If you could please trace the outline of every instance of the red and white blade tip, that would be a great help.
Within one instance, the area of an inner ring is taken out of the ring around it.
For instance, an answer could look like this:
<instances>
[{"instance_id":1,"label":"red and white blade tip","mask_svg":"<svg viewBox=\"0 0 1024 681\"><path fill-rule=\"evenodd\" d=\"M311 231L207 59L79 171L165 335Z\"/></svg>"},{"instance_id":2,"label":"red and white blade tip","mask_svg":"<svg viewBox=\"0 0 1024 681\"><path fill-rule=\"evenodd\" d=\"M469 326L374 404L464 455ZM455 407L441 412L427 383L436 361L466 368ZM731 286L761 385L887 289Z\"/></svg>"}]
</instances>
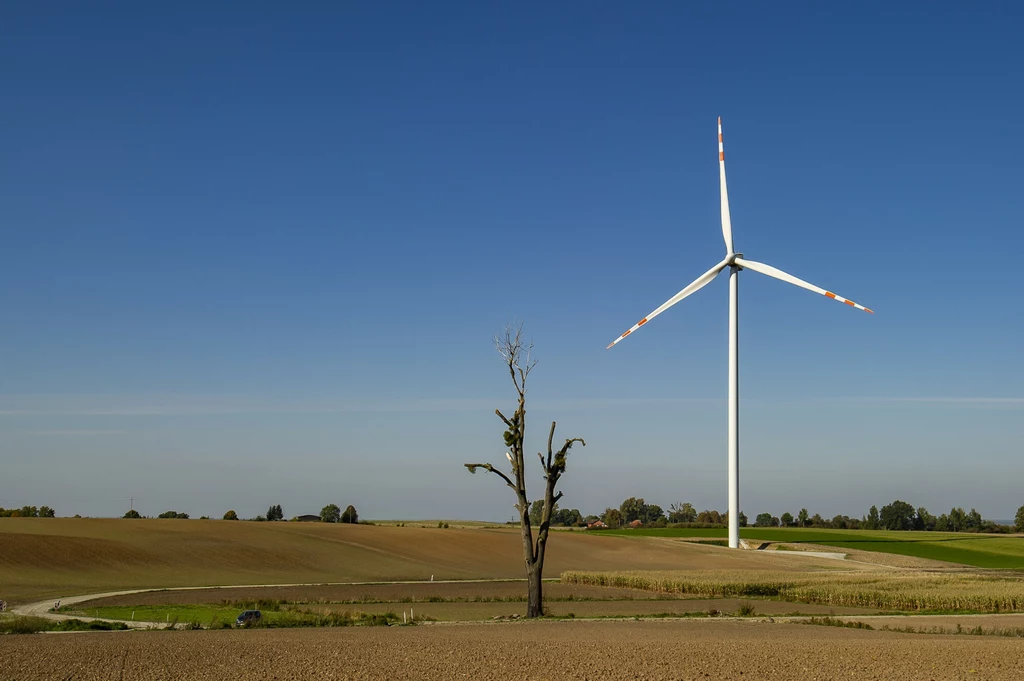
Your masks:
<instances>
[{"instance_id":1,"label":"red and white blade tip","mask_svg":"<svg viewBox=\"0 0 1024 681\"><path fill-rule=\"evenodd\" d=\"M619 342L632 333L648 322L648 318L646 317L632 327L621 335L606 347L606 349L610 349Z\"/></svg>"},{"instance_id":2,"label":"red and white blade tip","mask_svg":"<svg viewBox=\"0 0 1024 681\"><path fill-rule=\"evenodd\" d=\"M837 295L827 290L824 294L825 296L839 301L863 311L874 314L873 310Z\"/></svg>"}]
</instances>

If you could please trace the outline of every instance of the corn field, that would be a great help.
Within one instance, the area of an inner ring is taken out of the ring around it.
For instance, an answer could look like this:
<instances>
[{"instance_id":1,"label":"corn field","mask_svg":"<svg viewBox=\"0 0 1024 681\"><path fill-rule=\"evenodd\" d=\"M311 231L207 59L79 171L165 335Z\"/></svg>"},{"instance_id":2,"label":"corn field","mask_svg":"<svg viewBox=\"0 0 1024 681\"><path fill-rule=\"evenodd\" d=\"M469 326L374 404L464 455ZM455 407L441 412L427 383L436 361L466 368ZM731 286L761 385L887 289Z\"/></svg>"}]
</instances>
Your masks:
<instances>
[{"instance_id":1,"label":"corn field","mask_svg":"<svg viewBox=\"0 0 1024 681\"><path fill-rule=\"evenodd\" d=\"M841 606L863 607L903 611L966 611L992 613L1024 611L1024 578L969 574L900 573L861 572L853 573L760 573L723 571L649 572L592 572L568 571L561 574L562 583L639 589L648 591L709 597L765 597L794 602Z\"/></svg>"}]
</instances>

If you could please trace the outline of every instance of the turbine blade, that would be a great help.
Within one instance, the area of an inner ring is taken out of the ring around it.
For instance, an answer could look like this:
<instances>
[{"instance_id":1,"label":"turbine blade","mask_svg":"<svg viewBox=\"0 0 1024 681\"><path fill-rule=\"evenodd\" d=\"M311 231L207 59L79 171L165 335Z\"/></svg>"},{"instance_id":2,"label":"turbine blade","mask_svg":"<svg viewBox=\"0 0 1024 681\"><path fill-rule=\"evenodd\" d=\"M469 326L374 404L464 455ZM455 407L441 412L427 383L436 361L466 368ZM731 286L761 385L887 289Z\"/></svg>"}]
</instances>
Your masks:
<instances>
[{"instance_id":1,"label":"turbine blade","mask_svg":"<svg viewBox=\"0 0 1024 681\"><path fill-rule=\"evenodd\" d=\"M718 117L718 131L720 174L721 214L722 231L727 251L727 255L734 253L731 220L728 198L724 157L724 150L722 130L721 117Z\"/></svg>"},{"instance_id":2,"label":"turbine blade","mask_svg":"<svg viewBox=\"0 0 1024 681\"><path fill-rule=\"evenodd\" d=\"M669 308L702 288L712 281L719 272L726 267L728 261L723 261L703 274L659 307L645 317L610 344L605 349L609 349L661 313Z\"/></svg>"},{"instance_id":3,"label":"turbine blade","mask_svg":"<svg viewBox=\"0 0 1024 681\"><path fill-rule=\"evenodd\" d=\"M735 263L743 268L749 269L794 285L839 301L866 312L873 313L872 310L798 278L769 265L759 262L746 260L742 258L736 258Z\"/></svg>"}]
</instances>

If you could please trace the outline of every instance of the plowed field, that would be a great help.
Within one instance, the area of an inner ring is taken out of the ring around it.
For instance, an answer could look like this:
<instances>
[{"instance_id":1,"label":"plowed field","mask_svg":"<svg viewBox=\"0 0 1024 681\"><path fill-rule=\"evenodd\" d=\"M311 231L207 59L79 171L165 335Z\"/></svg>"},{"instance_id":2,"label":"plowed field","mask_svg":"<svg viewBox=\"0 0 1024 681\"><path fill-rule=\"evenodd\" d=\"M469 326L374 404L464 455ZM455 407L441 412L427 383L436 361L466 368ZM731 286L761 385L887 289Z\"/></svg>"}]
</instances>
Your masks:
<instances>
[{"instance_id":1,"label":"plowed field","mask_svg":"<svg viewBox=\"0 0 1024 681\"><path fill-rule=\"evenodd\" d=\"M83 681L106 679L140 680L177 679L205 680L270 678L281 679L764 679L1019 679L1024 665L1024 649L1019 640L971 636L928 636L789 624L724 621L616 622L545 622L346 629L221 631L7 636L0 639L0 656L5 680L65 679Z\"/></svg>"}]
</instances>

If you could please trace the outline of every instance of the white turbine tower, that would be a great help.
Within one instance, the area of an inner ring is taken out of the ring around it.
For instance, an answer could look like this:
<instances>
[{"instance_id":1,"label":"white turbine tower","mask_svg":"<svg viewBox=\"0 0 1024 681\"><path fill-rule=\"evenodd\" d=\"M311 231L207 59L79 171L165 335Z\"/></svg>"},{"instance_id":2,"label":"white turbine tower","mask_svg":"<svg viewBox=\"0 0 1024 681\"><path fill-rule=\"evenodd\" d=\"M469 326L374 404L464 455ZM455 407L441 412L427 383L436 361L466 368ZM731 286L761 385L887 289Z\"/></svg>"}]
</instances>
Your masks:
<instances>
[{"instance_id":1,"label":"white turbine tower","mask_svg":"<svg viewBox=\"0 0 1024 681\"><path fill-rule=\"evenodd\" d=\"M729 548L739 547L739 393L738 318L738 273L743 269L749 269L839 301L863 311L873 312L867 308L800 279L764 263L747 260L734 251L727 190L721 117L718 122L722 230L726 248L726 258L703 274L612 342L607 348L612 347L655 317L708 284L725 268L730 269L729 358L728 397Z\"/></svg>"}]
</instances>

